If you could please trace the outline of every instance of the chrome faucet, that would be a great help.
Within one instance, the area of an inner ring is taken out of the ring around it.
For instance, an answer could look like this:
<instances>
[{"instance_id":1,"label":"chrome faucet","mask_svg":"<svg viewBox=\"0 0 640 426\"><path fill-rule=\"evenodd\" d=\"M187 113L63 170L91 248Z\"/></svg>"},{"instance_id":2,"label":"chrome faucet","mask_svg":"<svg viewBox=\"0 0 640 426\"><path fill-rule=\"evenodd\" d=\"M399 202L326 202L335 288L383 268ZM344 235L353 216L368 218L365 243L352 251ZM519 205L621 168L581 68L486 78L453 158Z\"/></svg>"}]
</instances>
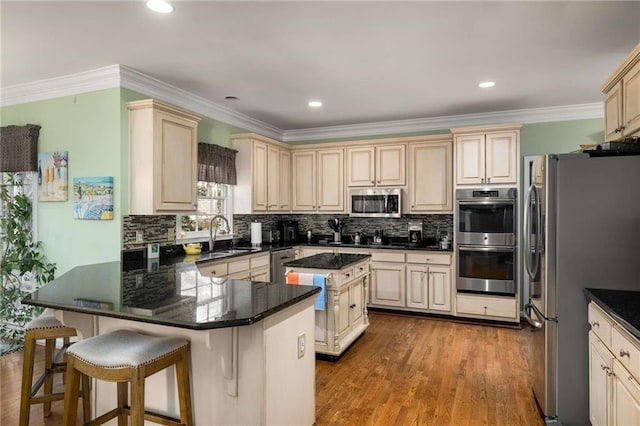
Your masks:
<instances>
[{"instance_id":1,"label":"chrome faucet","mask_svg":"<svg viewBox=\"0 0 640 426\"><path fill-rule=\"evenodd\" d=\"M220 219L225 222L227 231L228 233L232 233L230 227L228 220L224 216L220 215L214 215L210 221L209 228L210 233L209 234L209 251L213 251L214 246L217 235L218 225L216 224L215 228L215 232L213 232L213 225L215 220Z\"/></svg>"}]
</instances>

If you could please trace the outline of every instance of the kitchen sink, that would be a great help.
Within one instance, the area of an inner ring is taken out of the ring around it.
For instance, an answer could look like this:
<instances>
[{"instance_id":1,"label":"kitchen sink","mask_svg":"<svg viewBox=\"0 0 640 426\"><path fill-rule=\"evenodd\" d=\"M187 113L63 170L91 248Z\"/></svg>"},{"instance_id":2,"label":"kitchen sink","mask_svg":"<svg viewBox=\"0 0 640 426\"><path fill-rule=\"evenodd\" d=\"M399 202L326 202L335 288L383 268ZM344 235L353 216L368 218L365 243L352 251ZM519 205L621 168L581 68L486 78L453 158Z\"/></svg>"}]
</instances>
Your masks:
<instances>
[{"instance_id":1,"label":"kitchen sink","mask_svg":"<svg viewBox=\"0 0 640 426\"><path fill-rule=\"evenodd\" d=\"M232 249L218 250L204 254L201 259L202 260L218 259L237 255L242 254L248 254L254 252L258 252L261 250L258 248L234 248Z\"/></svg>"}]
</instances>

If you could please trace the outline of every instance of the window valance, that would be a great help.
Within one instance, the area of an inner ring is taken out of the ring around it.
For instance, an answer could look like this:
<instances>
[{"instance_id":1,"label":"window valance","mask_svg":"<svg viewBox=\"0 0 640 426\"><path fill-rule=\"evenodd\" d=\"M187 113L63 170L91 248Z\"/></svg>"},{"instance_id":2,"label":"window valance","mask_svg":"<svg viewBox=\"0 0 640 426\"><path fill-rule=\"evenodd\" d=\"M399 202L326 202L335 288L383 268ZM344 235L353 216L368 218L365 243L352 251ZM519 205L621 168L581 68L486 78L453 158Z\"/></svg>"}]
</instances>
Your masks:
<instances>
[{"instance_id":1,"label":"window valance","mask_svg":"<svg viewBox=\"0 0 640 426\"><path fill-rule=\"evenodd\" d=\"M203 181L235 185L237 182L237 176L236 172L235 159L237 151L232 149L213 144L199 142L198 145L198 180Z\"/></svg>"},{"instance_id":2,"label":"window valance","mask_svg":"<svg viewBox=\"0 0 640 426\"><path fill-rule=\"evenodd\" d=\"M37 171L37 147L40 125L28 124L24 126L12 125L0 128L0 172L12 172L33 171Z\"/></svg>"}]
</instances>

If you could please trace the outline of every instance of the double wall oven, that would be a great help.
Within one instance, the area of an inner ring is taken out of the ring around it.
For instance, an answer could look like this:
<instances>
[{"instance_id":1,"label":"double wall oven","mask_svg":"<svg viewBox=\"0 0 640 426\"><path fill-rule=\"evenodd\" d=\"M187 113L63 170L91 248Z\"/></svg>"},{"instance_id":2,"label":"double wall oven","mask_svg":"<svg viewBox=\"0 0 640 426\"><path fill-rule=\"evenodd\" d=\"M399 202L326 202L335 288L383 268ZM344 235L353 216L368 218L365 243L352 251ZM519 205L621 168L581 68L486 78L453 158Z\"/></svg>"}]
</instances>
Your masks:
<instances>
[{"instance_id":1,"label":"double wall oven","mask_svg":"<svg viewBox=\"0 0 640 426\"><path fill-rule=\"evenodd\" d=\"M457 211L456 236L458 268L456 280L457 291L462 292L503 295L515 295L517 279L516 267L517 261L517 188L492 188L490 189L457 189L456 194L456 205Z\"/></svg>"}]
</instances>

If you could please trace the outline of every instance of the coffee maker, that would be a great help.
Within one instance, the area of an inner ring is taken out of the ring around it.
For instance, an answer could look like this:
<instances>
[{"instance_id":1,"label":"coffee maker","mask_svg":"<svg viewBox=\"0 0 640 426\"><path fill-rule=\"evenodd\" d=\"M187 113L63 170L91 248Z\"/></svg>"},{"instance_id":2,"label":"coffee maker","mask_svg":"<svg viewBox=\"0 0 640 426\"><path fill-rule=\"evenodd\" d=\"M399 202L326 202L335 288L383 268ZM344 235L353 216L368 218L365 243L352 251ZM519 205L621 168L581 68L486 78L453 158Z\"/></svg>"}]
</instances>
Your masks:
<instances>
[{"instance_id":1,"label":"coffee maker","mask_svg":"<svg viewBox=\"0 0 640 426\"><path fill-rule=\"evenodd\" d=\"M280 232L280 238L282 242L297 242L298 238L299 228L297 221L290 220L278 221L278 228Z\"/></svg>"},{"instance_id":2,"label":"coffee maker","mask_svg":"<svg viewBox=\"0 0 640 426\"><path fill-rule=\"evenodd\" d=\"M418 245L422 243L422 237L423 221L408 221L408 241L409 245Z\"/></svg>"}]
</instances>

